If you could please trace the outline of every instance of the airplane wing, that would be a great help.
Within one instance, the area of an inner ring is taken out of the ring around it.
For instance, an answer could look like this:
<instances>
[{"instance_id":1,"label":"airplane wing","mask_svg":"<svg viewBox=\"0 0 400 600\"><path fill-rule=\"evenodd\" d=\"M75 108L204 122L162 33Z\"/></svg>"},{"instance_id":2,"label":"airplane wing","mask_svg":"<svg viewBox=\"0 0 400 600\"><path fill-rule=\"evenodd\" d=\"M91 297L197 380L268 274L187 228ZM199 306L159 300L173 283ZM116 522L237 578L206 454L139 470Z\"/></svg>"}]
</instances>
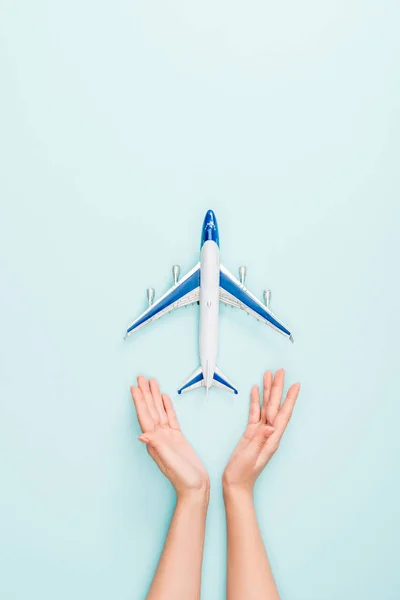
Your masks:
<instances>
[{"instance_id":1,"label":"airplane wing","mask_svg":"<svg viewBox=\"0 0 400 600\"><path fill-rule=\"evenodd\" d=\"M134 321L131 324L126 331L125 338L134 332L164 315L179 307L188 305L199 301L200 277L200 263L197 263L194 267L162 296L156 301Z\"/></svg>"},{"instance_id":2,"label":"airplane wing","mask_svg":"<svg viewBox=\"0 0 400 600\"><path fill-rule=\"evenodd\" d=\"M278 318L260 301L237 279L222 265L220 265L220 300L228 305L242 309L259 320L266 323L274 329L290 339L293 343L293 338L290 332Z\"/></svg>"}]
</instances>

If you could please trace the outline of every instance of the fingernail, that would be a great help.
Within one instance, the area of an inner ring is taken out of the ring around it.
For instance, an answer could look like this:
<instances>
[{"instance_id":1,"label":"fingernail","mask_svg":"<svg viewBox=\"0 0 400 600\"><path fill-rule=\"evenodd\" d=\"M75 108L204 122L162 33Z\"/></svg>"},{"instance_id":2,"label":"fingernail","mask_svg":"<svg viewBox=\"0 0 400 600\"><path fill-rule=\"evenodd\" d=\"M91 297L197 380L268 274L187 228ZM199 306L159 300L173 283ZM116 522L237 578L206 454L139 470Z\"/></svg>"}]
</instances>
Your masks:
<instances>
[{"instance_id":1,"label":"fingernail","mask_svg":"<svg viewBox=\"0 0 400 600\"><path fill-rule=\"evenodd\" d=\"M138 440L142 442L147 444L150 441L146 436L142 435L138 437Z\"/></svg>"}]
</instances>

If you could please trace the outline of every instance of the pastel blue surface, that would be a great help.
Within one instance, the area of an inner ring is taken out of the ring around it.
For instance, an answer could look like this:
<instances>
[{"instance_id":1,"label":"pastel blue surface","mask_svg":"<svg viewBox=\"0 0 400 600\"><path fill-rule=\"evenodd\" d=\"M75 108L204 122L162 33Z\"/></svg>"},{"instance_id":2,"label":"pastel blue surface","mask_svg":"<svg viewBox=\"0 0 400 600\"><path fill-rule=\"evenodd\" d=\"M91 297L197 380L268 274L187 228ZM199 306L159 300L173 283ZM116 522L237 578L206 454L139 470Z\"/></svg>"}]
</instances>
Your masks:
<instances>
[{"instance_id":1,"label":"pastel blue surface","mask_svg":"<svg viewBox=\"0 0 400 600\"><path fill-rule=\"evenodd\" d=\"M1 341L0 372L0 597L5 600L111 600L143 599L158 559L173 506L173 492L136 438L140 435L128 389L138 373L158 377L163 390L171 393L182 427L210 472L212 487L204 560L203 600L223 600L225 576L225 525L219 482L223 467L245 424L250 385L261 380L263 369L285 366L288 384L301 379L303 392L280 450L258 484L256 499L261 528L283 600L394 600L400 598L399 367L399 98L400 4L390 0L379 3L354 0L289 2L126 2L3 0L0 10L1 79L0 194ZM218 366L241 390L238 396L212 388L207 403L202 389L178 397L175 390L198 363L198 305L167 316L124 342L124 329L146 304L146 286L154 286L159 295L172 283L171 266L179 262L184 273L198 261L201 221L210 205L218 216L222 261L234 274L239 264L248 265L247 285L261 298L263 288L272 288L272 309L294 333L295 344L241 312L222 306Z\"/></svg>"}]
</instances>

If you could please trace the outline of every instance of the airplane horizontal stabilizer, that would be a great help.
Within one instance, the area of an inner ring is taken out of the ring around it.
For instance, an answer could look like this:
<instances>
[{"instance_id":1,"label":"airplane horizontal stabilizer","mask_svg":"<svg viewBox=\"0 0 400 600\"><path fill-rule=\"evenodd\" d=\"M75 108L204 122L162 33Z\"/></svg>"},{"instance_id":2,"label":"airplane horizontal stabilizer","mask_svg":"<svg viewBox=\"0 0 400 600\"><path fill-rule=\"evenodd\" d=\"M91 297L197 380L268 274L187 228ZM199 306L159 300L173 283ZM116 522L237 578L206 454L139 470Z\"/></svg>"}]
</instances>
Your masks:
<instances>
[{"instance_id":1,"label":"airplane horizontal stabilizer","mask_svg":"<svg viewBox=\"0 0 400 600\"><path fill-rule=\"evenodd\" d=\"M216 367L213 379L213 384L217 387L233 392L233 393L238 394L238 391L225 375Z\"/></svg>"},{"instance_id":2,"label":"airplane horizontal stabilizer","mask_svg":"<svg viewBox=\"0 0 400 600\"><path fill-rule=\"evenodd\" d=\"M200 365L194 372L185 382L179 390L178 388L178 394L200 387L204 385L204 379L202 369Z\"/></svg>"}]
</instances>

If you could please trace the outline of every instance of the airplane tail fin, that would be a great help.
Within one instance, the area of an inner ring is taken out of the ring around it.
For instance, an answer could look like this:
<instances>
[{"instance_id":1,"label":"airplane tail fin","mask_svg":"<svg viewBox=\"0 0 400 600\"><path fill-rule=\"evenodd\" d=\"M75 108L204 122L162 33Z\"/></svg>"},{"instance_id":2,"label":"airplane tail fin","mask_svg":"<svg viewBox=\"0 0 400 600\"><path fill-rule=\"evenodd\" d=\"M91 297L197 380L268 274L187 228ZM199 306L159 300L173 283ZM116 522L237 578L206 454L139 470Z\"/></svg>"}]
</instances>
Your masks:
<instances>
[{"instance_id":1,"label":"airplane tail fin","mask_svg":"<svg viewBox=\"0 0 400 600\"><path fill-rule=\"evenodd\" d=\"M201 366L199 366L178 390L178 394L192 390L200 387L205 386L205 381L203 373ZM216 367L215 370L212 382L212 386L213 385L219 388L227 390L236 394L238 394L238 391L229 379ZM208 393L208 387L207 389L207 395Z\"/></svg>"}]
</instances>

